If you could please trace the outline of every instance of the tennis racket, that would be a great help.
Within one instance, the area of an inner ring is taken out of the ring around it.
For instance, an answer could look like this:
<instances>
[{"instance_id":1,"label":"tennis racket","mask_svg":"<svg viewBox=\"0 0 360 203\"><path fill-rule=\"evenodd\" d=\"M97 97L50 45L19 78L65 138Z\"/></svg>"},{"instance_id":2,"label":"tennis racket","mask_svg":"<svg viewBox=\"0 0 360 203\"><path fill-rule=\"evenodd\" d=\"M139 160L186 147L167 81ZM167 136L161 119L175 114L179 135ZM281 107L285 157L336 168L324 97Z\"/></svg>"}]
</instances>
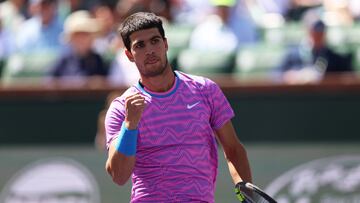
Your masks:
<instances>
[{"instance_id":1,"label":"tennis racket","mask_svg":"<svg viewBox=\"0 0 360 203\"><path fill-rule=\"evenodd\" d=\"M236 184L235 188L235 192L237 197L240 202L245 203L277 203L275 200L258 187L248 182L240 182Z\"/></svg>"}]
</instances>

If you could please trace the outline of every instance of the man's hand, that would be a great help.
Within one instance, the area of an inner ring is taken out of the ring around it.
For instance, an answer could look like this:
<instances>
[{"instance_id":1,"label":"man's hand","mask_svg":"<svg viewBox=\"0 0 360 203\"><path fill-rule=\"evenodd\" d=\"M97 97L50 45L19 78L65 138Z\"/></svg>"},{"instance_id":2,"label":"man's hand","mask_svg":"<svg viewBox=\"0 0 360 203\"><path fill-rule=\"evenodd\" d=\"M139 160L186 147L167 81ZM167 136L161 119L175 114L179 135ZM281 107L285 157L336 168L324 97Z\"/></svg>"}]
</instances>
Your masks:
<instances>
[{"instance_id":1,"label":"man's hand","mask_svg":"<svg viewBox=\"0 0 360 203\"><path fill-rule=\"evenodd\" d=\"M136 129L141 118L142 114L143 111L146 105L145 101L145 97L139 93L132 95L126 97L125 102L126 115L125 120L125 125L127 129L131 130Z\"/></svg>"}]
</instances>

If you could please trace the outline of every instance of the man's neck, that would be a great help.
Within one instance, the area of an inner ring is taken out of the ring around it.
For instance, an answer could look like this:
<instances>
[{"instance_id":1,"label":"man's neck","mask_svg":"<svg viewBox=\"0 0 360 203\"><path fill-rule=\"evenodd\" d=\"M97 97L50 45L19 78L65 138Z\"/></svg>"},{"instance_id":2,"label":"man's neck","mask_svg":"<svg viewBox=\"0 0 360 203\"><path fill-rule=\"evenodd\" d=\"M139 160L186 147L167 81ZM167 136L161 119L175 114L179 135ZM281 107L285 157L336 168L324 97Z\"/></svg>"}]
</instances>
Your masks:
<instances>
[{"instance_id":1,"label":"man's neck","mask_svg":"<svg viewBox=\"0 0 360 203\"><path fill-rule=\"evenodd\" d=\"M171 68L169 66L164 72L164 73L158 76L152 77L145 77L147 78L142 77L141 80L141 84L147 89L153 92L165 92L171 89L173 86L175 82L175 75Z\"/></svg>"}]
</instances>

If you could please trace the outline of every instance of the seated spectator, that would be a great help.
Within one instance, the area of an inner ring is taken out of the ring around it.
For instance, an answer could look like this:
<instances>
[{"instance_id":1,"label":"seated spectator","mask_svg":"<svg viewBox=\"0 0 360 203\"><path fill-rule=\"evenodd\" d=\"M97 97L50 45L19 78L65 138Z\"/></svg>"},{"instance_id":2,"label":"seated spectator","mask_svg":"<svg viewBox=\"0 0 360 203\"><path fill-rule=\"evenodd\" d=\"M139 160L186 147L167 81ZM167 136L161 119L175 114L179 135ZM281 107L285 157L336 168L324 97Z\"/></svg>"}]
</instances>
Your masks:
<instances>
[{"instance_id":1,"label":"seated spectator","mask_svg":"<svg viewBox=\"0 0 360 203\"><path fill-rule=\"evenodd\" d=\"M3 28L1 18L0 21L0 79L1 77L3 68L7 59L11 53L12 53L14 48L12 43L11 36L10 32Z\"/></svg>"},{"instance_id":2,"label":"seated spectator","mask_svg":"<svg viewBox=\"0 0 360 203\"><path fill-rule=\"evenodd\" d=\"M21 28L22 24L25 20L25 15L21 12L25 7L25 0L7 0L0 3L0 77L2 68L5 64L5 62L10 55L15 51L15 37L17 33Z\"/></svg>"},{"instance_id":3,"label":"seated spectator","mask_svg":"<svg viewBox=\"0 0 360 203\"><path fill-rule=\"evenodd\" d=\"M195 26L196 25L202 22L212 11L212 6L209 0L183 0L179 1L173 1L172 9L173 16L175 23L186 24Z\"/></svg>"},{"instance_id":4,"label":"seated spectator","mask_svg":"<svg viewBox=\"0 0 360 203\"><path fill-rule=\"evenodd\" d=\"M256 21L257 21L254 13L257 9L254 1L244 0L233 1L234 5L230 4L231 8L228 19L228 25L236 37L238 42L238 46L246 44L251 44L259 42L260 37L258 31L259 26ZM232 0L212 0L216 5L216 2L227 2L231 4ZM272 18L271 21L275 21Z\"/></svg>"},{"instance_id":5,"label":"seated spectator","mask_svg":"<svg viewBox=\"0 0 360 203\"><path fill-rule=\"evenodd\" d=\"M14 34L18 31L22 24L25 20L25 16L22 12L22 9L24 9L26 0L5 0L7 1L0 2L0 21L2 21L2 27L10 32Z\"/></svg>"},{"instance_id":6,"label":"seated spectator","mask_svg":"<svg viewBox=\"0 0 360 203\"><path fill-rule=\"evenodd\" d=\"M348 7L350 14L351 14L353 19L354 19L354 21L358 23L360 19L360 1L358 0L348 0Z\"/></svg>"},{"instance_id":7,"label":"seated spectator","mask_svg":"<svg viewBox=\"0 0 360 203\"><path fill-rule=\"evenodd\" d=\"M204 50L210 50L232 52L236 51L241 45L254 43L258 42L257 25L251 15L249 2L245 0L212 0L209 2L212 7L212 13L210 14L199 23L195 27L190 38L189 46L191 49Z\"/></svg>"},{"instance_id":8,"label":"seated spectator","mask_svg":"<svg viewBox=\"0 0 360 203\"><path fill-rule=\"evenodd\" d=\"M285 57L280 69L283 81L290 83L302 83L315 81L321 79L324 74L336 72L352 71L352 55L341 55L337 53L329 47L326 41L326 25L320 20L316 20L307 26L308 28L308 35L306 39L296 47L291 47Z\"/></svg>"},{"instance_id":9,"label":"seated spectator","mask_svg":"<svg viewBox=\"0 0 360 203\"><path fill-rule=\"evenodd\" d=\"M116 31L117 27L117 22L115 9L116 5L113 5L117 2L114 3L102 2L95 6L93 10L94 10L94 15L101 25L101 29L94 42L94 48L97 53L101 55L107 65L109 65L114 58L116 54L116 45L115 41L118 36Z\"/></svg>"},{"instance_id":10,"label":"seated spectator","mask_svg":"<svg viewBox=\"0 0 360 203\"><path fill-rule=\"evenodd\" d=\"M69 46L68 48L62 55L51 70L51 75L54 77L75 77L77 78L85 76L103 76L107 75L107 68L104 63L100 55L95 52L92 47L94 39L96 34L99 30L99 26L98 21L94 18L92 18L89 12L84 10L80 10L82 11L77 11L68 16L64 24L64 37L67 42Z\"/></svg>"},{"instance_id":11,"label":"seated spectator","mask_svg":"<svg viewBox=\"0 0 360 203\"><path fill-rule=\"evenodd\" d=\"M59 38L63 27L62 22L58 19L57 10L57 0L30 0L30 8L32 17L25 21L21 26L15 36L15 49L9 57L3 71L3 78L6 83L11 83L15 81L19 78L25 78L25 77L37 80L43 78L49 70L49 66L54 63L57 56L64 47Z\"/></svg>"},{"instance_id":12,"label":"seated spectator","mask_svg":"<svg viewBox=\"0 0 360 203\"><path fill-rule=\"evenodd\" d=\"M351 7L349 0L344 1L334 0L323 0L323 8L324 12L323 16L324 22L325 22L329 25L336 26L352 26L354 21L354 17L350 5Z\"/></svg>"},{"instance_id":13,"label":"seated spectator","mask_svg":"<svg viewBox=\"0 0 360 203\"><path fill-rule=\"evenodd\" d=\"M131 0L121 0L117 2L116 8L116 12L118 16L118 21L122 21L128 16L136 12L140 12L142 11L155 13L155 14L160 16L165 20L170 23L173 22L173 12L172 8L175 1L167 0L135 0L137 1ZM203 0L201 1L205 1L207 0Z\"/></svg>"},{"instance_id":14,"label":"seated spectator","mask_svg":"<svg viewBox=\"0 0 360 203\"><path fill-rule=\"evenodd\" d=\"M195 27L192 34L190 38L189 47L193 49L202 50L217 50L230 52L235 51L238 45L238 41L235 33L230 27L228 23L230 15L231 8L235 5L235 1L229 0L231 1L213 1L214 9L214 14L210 15L202 22Z\"/></svg>"},{"instance_id":15,"label":"seated spectator","mask_svg":"<svg viewBox=\"0 0 360 203\"><path fill-rule=\"evenodd\" d=\"M306 12L314 8L322 6L322 4L323 0L310 0L312 1L304 0L290 0L290 4L288 9L287 10L284 14L285 19L289 22L291 21L300 22Z\"/></svg>"},{"instance_id":16,"label":"seated spectator","mask_svg":"<svg viewBox=\"0 0 360 203\"><path fill-rule=\"evenodd\" d=\"M59 2L58 11L60 19L62 19L62 21L65 21L66 17L72 13L79 10L90 10L89 6L85 6L86 2L91 2L93 1L77 0L62 0L60 1Z\"/></svg>"},{"instance_id":17,"label":"seated spectator","mask_svg":"<svg viewBox=\"0 0 360 203\"><path fill-rule=\"evenodd\" d=\"M33 7L33 12L32 10L34 16L24 22L21 29L23 31L19 32L17 41L18 51L27 53L32 52L39 50L61 50L62 46L61 42L59 39L60 33L62 32L63 22L58 18L57 9L57 0L31 0L30 6Z\"/></svg>"}]
</instances>

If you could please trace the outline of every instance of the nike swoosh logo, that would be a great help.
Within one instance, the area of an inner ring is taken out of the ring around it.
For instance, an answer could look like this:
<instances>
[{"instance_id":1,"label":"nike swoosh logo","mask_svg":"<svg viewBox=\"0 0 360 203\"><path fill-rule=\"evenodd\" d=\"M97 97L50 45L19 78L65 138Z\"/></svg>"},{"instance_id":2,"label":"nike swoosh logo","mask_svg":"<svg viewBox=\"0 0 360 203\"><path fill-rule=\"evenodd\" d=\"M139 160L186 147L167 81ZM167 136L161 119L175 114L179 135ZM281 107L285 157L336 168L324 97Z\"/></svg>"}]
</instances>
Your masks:
<instances>
[{"instance_id":1,"label":"nike swoosh logo","mask_svg":"<svg viewBox=\"0 0 360 203\"><path fill-rule=\"evenodd\" d=\"M187 105L187 109L191 109L200 103L200 101L199 101L195 103L190 105L190 104Z\"/></svg>"}]
</instances>

